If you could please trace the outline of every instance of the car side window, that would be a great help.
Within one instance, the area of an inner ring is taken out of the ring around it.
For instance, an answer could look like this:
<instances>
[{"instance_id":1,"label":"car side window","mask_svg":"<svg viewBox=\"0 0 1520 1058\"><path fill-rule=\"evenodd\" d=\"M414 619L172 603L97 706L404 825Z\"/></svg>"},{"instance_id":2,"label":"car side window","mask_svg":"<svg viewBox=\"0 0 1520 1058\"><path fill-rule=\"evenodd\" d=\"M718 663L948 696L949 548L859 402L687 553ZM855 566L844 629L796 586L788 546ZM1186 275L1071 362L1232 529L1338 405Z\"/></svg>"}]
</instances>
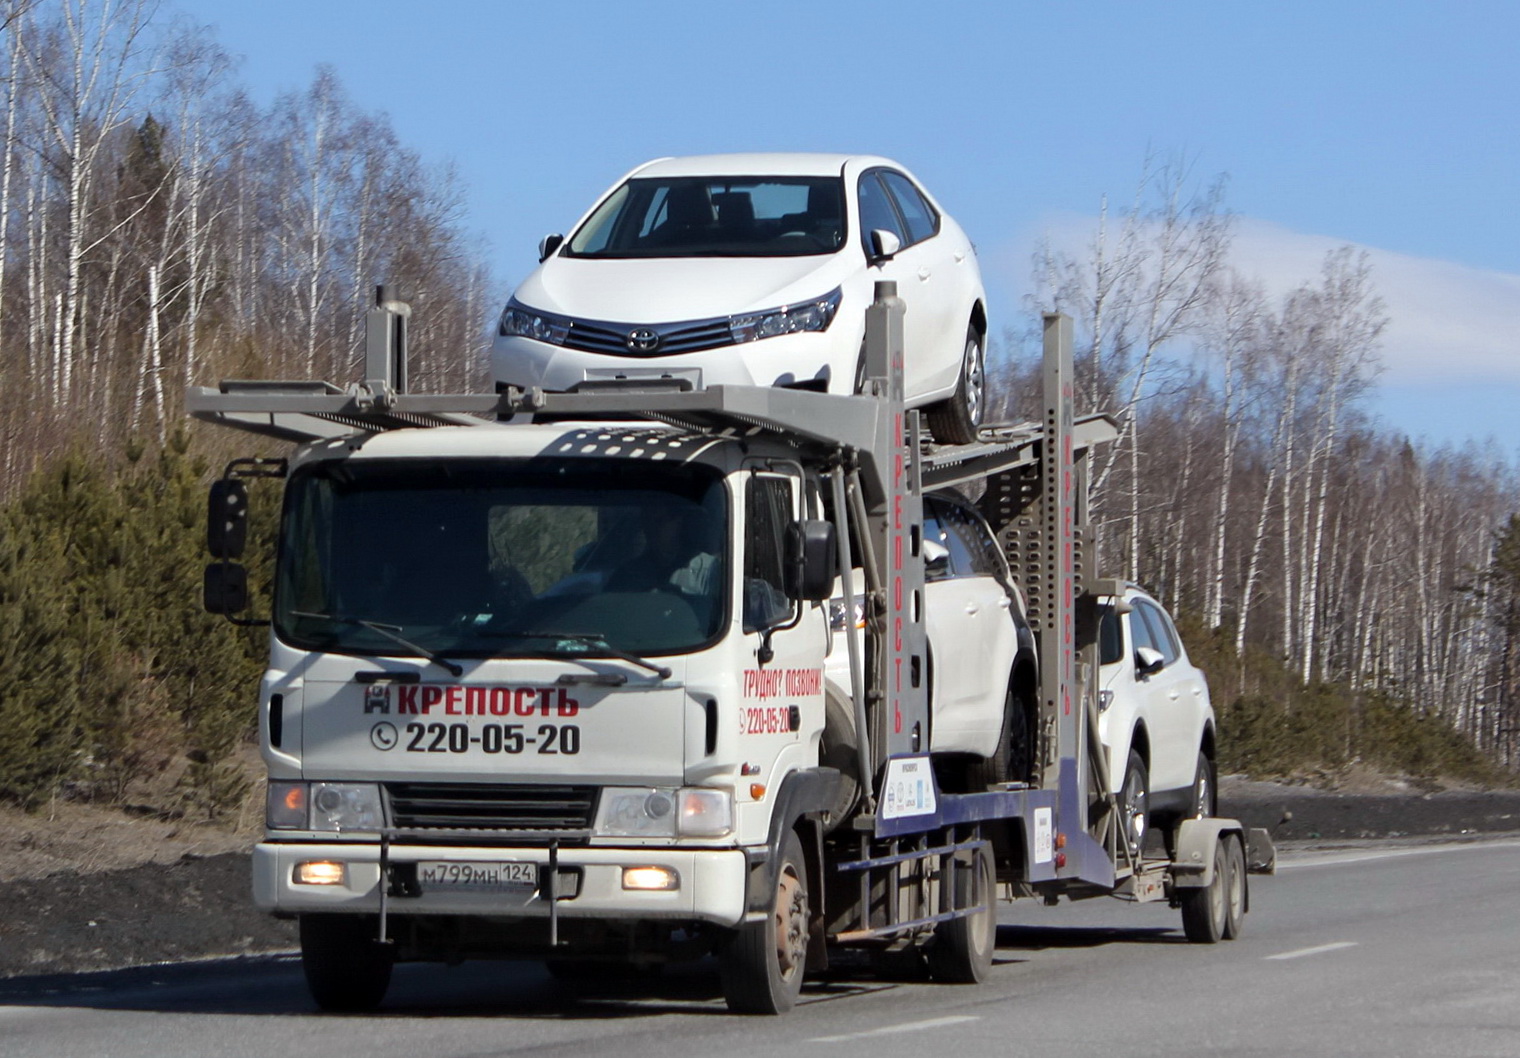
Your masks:
<instances>
[{"instance_id":1,"label":"car side window","mask_svg":"<svg viewBox=\"0 0 1520 1058\"><path fill-rule=\"evenodd\" d=\"M1142 610L1143 603L1135 599L1131 604L1131 611L1129 615L1128 625L1130 640L1130 651L1132 659L1136 656L1140 648L1144 647L1159 650L1159 646L1154 640L1150 629L1144 618Z\"/></svg>"},{"instance_id":2,"label":"car side window","mask_svg":"<svg viewBox=\"0 0 1520 1058\"><path fill-rule=\"evenodd\" d=\"M950 579L956 575L953 566L953 554L949 540L949 534L940 521L936 510L932 504L925 503L923 533L925 541L931 541L945 548L951 554L942 561L926 563L926 580L931 582Z\"/></svg>"},{"instance_id":3,"label":"car side window","mask_svg":"<svg viewBox=\"0 0 1520 1058\"><path fill-rule=\"evenodd\" d=\"M1101 610L1099 635L1100 655L1100 664L1111 664L1123 661L1124 651L1122 624L1119 616L1112 605L1104 605Z\"/></svg>"},{"instance_id":4,"label":"car side window","mask_svg":"<svg viewBox=\"0 0 1520 1058\"><path fill-rule=\"evenodd\" d=\"M862 244L867 254L871 255L870 233L874 230L887 230L896 235L905 247L909 242L895 209L875 170L864 174L859 180L858 189Z\"/></svg>"},{"instance_id":5,"label":"car side window","mask_svg":"<svg viewBox=\"0 0 1520 1058\"><path fill-rule=\"evenodd\" d=\"M960 539L969 563L963 575L987 576L1002 582L1008 579L1005 561L998 546L979 517L957 504L946 503L942 518L947 527Z\"/></svg>"},{"instance_id":6,"label":"car side window","mask_svg":"<svg viewBox=\"0 0 1520 1058\"><path fill-rule=\"evenodd\" d=\"M939 529L939 535L933 538L950 552L948 576L957 578L981 575L984 571L978 568L978 561L961 526L965 518L964 512L953 504L930 499L925 505L926 519L932 515Z\"/></svg>"},{"instance_id":7,"label":"car side window","mask_svg":"<svg viewBox=\"0 0 1520 1058\"><path fill-rule=\"evenodd\" d=\"M918 243L934 235L938 229L938 216L932 207L914 185L902 174L891 171L882 171L882 178L896 202L906 223L908 234L905 245Z\"/></svg>"},{"instance_id":8,"label":"car side window","mask_svg":"<svg viewBox=\"0 0 1520 1058\"><path fill-rule=\"evenodd\" d=\"M1137 600L1137 610L1143 613L1156 649L1160 651L1168 665L1179 659L1181 653L1180 641L1167 615L1158 607L1143 600Z\"/></svg>"}]
</instances>

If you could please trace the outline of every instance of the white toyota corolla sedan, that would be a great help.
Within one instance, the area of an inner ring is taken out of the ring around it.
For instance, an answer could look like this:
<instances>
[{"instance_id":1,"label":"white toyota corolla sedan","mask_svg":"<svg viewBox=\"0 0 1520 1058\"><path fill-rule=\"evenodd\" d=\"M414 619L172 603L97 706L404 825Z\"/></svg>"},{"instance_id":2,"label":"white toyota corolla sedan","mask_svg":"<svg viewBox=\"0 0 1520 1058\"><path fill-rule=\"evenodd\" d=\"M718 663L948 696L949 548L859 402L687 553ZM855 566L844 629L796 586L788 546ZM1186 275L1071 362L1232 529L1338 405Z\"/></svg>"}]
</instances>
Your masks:
<instances>
[{"instance_id":1,"label":"white toyota corolla sedan","mask_svg":"<svg viewBox=\"0 0 1520 1058\"><path fill-rule=\"evenodd\" d=\"M837 393L854 393L859 386L865 314L877 280L895 280L905 312L905 387L910 406L924 407L935 438L952 444L972 441L985 412L985 295L973 246L959 227L904 168L883 157L780 153L701 156L650 161L624 177L595 204L567 238L551 234L540 244L540 265L519 287L501 315L492 358L496 382L565 392L616 379L670 379L694 389L719 384L786 385Z\"/></svg>"}]
</instances>

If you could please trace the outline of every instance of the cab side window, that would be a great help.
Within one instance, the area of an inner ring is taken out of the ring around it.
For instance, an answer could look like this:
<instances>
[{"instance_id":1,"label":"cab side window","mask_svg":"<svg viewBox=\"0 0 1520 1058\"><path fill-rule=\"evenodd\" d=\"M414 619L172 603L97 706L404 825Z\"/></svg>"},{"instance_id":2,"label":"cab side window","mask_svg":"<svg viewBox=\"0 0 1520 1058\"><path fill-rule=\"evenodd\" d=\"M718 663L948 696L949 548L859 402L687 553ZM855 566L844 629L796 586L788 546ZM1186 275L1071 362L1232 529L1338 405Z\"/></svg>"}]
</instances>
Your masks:
<instances>
[{"instance_id":1,"label":"cab side window","mask_svg":"<svg viewBox=\"0 0 1520 1058\"><path fill-rule=\"evenodd\" d=\"M785 531L792 518L793 494L791 481L785 478L758 475L750 478L746 494L746 512L743 599L743 628L745 632L755 632L785 622L792 615L792 603L785 593L784 566Z\"/></svg>"}]
</instances>

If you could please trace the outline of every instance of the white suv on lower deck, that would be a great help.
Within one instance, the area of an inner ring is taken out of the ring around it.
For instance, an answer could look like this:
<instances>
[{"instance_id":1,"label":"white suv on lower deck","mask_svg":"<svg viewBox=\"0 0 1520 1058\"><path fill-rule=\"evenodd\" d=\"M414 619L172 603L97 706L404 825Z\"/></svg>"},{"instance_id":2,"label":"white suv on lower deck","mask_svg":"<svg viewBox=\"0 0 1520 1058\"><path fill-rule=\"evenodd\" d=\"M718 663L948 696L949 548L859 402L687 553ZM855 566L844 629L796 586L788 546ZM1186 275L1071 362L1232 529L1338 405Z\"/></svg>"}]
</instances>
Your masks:
<instances>
[{"instance_id":1,"label":"white suv on lower deck","mask_svg":"<svg viewBox=\"0 0 1520 1058\"><path fill-rule=\"evenodd\" d=\"M1153 597L1134 584L1124 584L1119 594L1104 598L1100 628L1099 735L1106 748L1110 790L1116 795L1132 849L1141 849L1149 824L1167 831L1183 818L1215 814L1217 806L1215 759L1215 718L1205 677L1190 661L1170 616Z\"/></svg>"}]
</instances>

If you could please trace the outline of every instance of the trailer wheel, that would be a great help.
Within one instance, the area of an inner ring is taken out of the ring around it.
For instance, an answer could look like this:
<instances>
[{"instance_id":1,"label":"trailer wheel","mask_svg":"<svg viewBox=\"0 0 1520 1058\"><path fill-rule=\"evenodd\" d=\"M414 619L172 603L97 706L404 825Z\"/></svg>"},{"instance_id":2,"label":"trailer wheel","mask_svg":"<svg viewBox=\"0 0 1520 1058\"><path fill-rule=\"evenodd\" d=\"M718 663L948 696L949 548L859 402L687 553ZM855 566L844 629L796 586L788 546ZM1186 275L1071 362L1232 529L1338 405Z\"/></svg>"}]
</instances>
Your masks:
<instances>
[{"instance_id":1,"label":"trailer wheel","mask_svg":"<svg viewBox=\"0 0 1520 1058\"><path fill-rule=\"evenodd\" d=\"M367 1012L377 1007L387 993L394 963L394 951L376 940L376 920L369 916L333 914L306 914L300 916L299 928L302 966L311 995L321 1010L336 1012Z\"/></svg>"},{"instance_id":2,"label":"trailer wheel","mask_svg":"<svg viewBox=\"0 0 1520 1058\"><path fill-rule=\"evenodd\" d=\"M1227 866L1225 888L1225 919L1221 937L1228 940L1236 939L1243 929L1246 904L1247 869L1241 840L1237 834L1225 838Z\"/></svg>"},{"instance_id":3,"label":"trailer wheel","mask_svg":"<svg viewBox=\"0 0 1520 1058\"><path fill-rule=\"evenodd\" d=\"M975 850L969 863L958 860L952 862L951 892L954 908L975 907L976 911L970 915L939 923L935 930L935 936L924 952L931 977L937 982L955 984L976 984L982 981L990 969L996 944L997 925L994 870L991 852L984 847Z\"/></svg>"},{"instance_id":4,"label":"trailer wheel","mask_svg":"<svg viewBox=\"0 0 1520 1058\"><path fill-rule=\"evenodd\" d=\"M1184 889L1180 899L1181 912L1185 935L1190 942L1205 944L1217 943L1224 935L1228 916L1228 899L1230 864L1226 846L1233 843L1227 838L1216 841L1213 857L1213 878L1207 886Z\"/></svg>"},{"instance_id":5,"label":"trailer wheel","mask_svg":"<svg viewBox=\"0 0 1520 1058\"><path fill-rule=\"evenodd\" d=\"M952 396L927 408L927 417L931 433L936 441L945 444L968 444L977 441L977 432L985 416L986 390L985 365L982 338L974 326L968 326L962 362L956 388Z\"/></svg>"},{"instance_id":6,"label":"trailer wheel","mask_svg":"<svg viewBox=\"0 0 1520 1058\"><path fill-rule=\"evenodd\" d=\"M735 1013L780 1014L791 1010L800 991L806 965L809 934L809 902L806 871L801 843L795 831L788 831L781 843L776 867L772 911L763 921L746 923L735 930L719 954L723 993L729 1009Z\"/></svg>"}]
</instances>

